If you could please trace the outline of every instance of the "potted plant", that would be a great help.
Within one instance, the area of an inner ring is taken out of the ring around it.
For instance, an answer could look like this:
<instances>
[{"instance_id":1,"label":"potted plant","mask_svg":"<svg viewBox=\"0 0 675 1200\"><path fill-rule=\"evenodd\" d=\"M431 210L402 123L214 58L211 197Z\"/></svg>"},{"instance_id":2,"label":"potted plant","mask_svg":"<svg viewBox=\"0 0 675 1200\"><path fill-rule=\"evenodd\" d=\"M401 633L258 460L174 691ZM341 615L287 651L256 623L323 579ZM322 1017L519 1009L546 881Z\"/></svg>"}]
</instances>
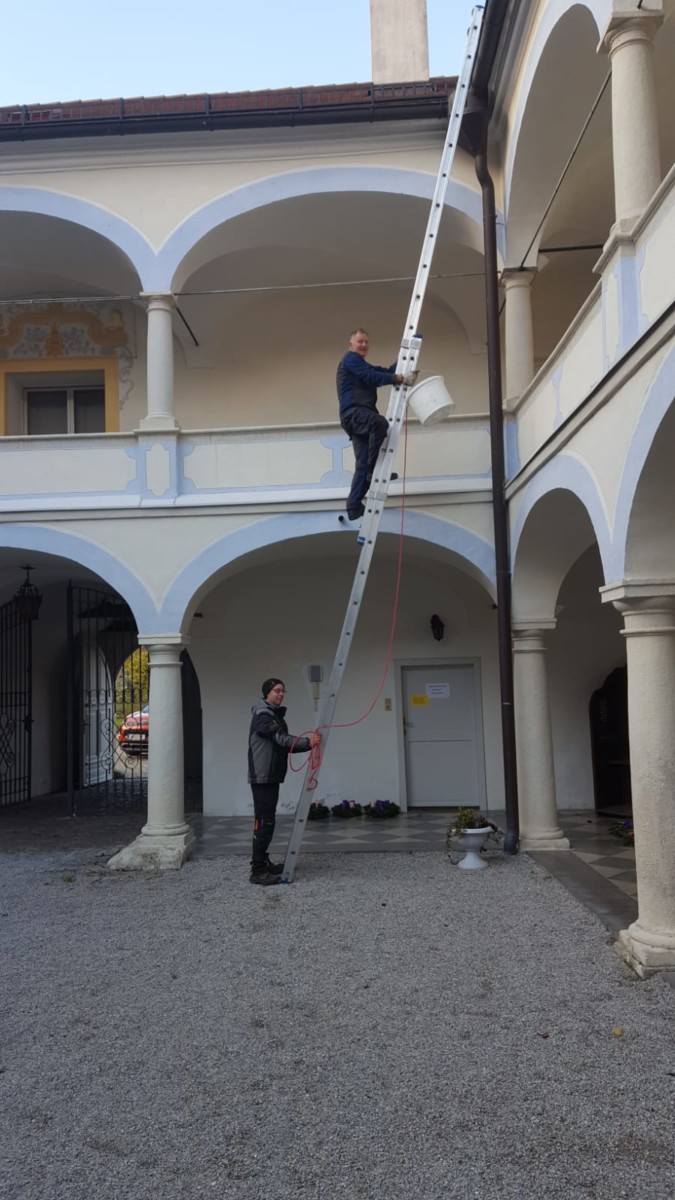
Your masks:
<instances>
[{"instance_id":1,"label":"potted plant","mask_svg":"<svg viewBox=\"0 0 675 1200\"><path fill-rule=\"evenodd\" d=\"M328 818L330 814L327 806L321 801L310 803L310 805L307 816L308 820L322 820Z\"/></svg>"},{"instance_id":2,"label":"potted plant","mask_svg":"<svg viewBox=\"0 0 675 1200\"><path fill-rule=\"evenodd\" d=\"M342 819L350 819L362 815L362 806L354 801L348 799L344 799L339 803L331 807L332 816Z\"/></svg>"},{"instance_id":3,"label":"potted plant","mask_svg":"<svg viewBox=\"0 0 675 1200\"><path fill-rule=\"evenodd\" d=\"M398 815L400 811L400 806L395 803L388 800L378 800L369 804L364 807L364 815L369 818L376 819L385 819L394 817Z\"/></svg>"},{"instance_id":4,"label":"potted plant","mask_svg":"<svg viewBox=\"0 0 675 1200\"><path fill-rule=\"evenodd\" d=\"M447 841L449 846L451 839L462 839L462 849L466 849L466 854L457 865L463 869L483 869L487 866L487 862L481 858L479 852L483 847L491 831L497 830L495 826L477 810L466 806L460 808L454 818L453 823L449 829Z\"/></svg>"}]
</instances>

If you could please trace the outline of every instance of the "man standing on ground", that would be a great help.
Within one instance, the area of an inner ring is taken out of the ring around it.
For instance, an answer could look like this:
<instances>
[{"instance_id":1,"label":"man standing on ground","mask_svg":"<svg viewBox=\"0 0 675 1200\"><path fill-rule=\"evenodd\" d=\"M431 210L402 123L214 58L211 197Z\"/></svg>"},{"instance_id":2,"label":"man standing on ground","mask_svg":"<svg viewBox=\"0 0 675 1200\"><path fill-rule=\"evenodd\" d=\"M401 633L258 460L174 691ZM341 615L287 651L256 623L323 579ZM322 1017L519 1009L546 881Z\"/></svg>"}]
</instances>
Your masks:
<instances>
[{"instance_id":1,"label":"man standing on ground","mask_svg":"<svg viewBox=\"0 0 675 1200\"><path fill-rule=\"evenodd\" d=\"M285 720L286 709L283 705L286 687L279 678L269 678L262 683L262 699L253 705L248 745L248 777L253 796L254 812L254 826L250 882L262 885L278 884L284 864L273 864L267 852L273 837L280 785L286 777L289 752L306 752L320 745L321 735L315 731L308 737L295 737L289 733Z\"/></svg>"},{"instance_id":2,"label":"man standing on ground","mask_svg":"<svg viewBox=\"0 0 675 1200\"><path fill-rule=\"evenodd\" d=\"M351 440L355 456L355 469L350 493L347 502L347 515L350 520L358 520L364 513L363 500L368 490L381 445L388 431L388 420L377 411L377 387L404 383L411 385L416 377L412 374L408 377L395 373L396 363L388 368L369 364L365 359L370 345L368 332L359 328L350 333L349 348L338 364L336 381L340 410L340 423Z\"/></svg>"}]
</instances>

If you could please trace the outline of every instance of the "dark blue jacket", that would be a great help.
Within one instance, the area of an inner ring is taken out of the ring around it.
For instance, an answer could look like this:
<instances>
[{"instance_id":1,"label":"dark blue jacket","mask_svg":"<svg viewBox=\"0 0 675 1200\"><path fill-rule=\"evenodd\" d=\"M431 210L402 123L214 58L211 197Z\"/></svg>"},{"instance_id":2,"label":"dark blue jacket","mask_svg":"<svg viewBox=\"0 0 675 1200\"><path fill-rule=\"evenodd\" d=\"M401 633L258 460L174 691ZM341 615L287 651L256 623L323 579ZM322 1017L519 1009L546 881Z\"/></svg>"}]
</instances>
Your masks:
<instances>
[{"instance_id":1,"label":"dark blue jacket","mask_svg":"<svg viewBox=\"0 0 675 1200\"><path fill-rule=\"evenodd\" d=\"M340 420L352 407L361 406L376 410L377 388L394 384L396 373L396 362L389 368L371 365L354 351L348 350L338 364L336 380L340 411Z\"/></svg>"},{"instance_id":2,"label":"dark blue jacket","mask_svg":"<svg viewBox=\"0 0 675 1200\"><path fill-rule=\"evenodd\" d=\"M275 706L262 699L252 706L252 719L249 733L248 752L248 777L250 784L283 783L287 772L288 758L289 752L307 752L310 748L310 741L308 737L294 738L289 732L285 720L286 708L282 706Z\"/></svg>"}]
</instances>

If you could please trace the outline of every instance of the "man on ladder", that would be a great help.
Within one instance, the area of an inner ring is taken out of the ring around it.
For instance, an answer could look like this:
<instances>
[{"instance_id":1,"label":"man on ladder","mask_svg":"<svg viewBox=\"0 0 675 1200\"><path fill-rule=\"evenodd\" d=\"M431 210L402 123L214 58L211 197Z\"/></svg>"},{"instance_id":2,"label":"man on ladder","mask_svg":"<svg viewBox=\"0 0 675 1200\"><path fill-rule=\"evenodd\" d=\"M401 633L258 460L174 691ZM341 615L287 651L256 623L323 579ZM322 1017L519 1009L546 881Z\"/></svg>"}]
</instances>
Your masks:
<instances>
[{"instance_id":1,"label":"man on ladder","mask_svg":"<svg viewBox=\"0 0 675 1200\"><path fill-rule=\"evenodd\" d=\"M370 484L359 499L359 507L363 507L363 518L357 539L361 549L327 690L320 710L318 728L323 732L322 747L326 746L366 584L392 475L391 469L404 421L409 389L414 381L421 344L418 323L428 282L451 169L457 145L481 27L483 11L475 7L472 13L464 63L458 79L419 263L396 366L389 373L393 388L384 425L380 427L380 451L372 468ZM318 782L318 767L308 767L298 804L282 871L282 882L288 883L292 881L313 792ZM369 343L365 331L356 330L366 338L360 352L350 350L346 356L361 360L361 369L374 370L364 362ZM375 404L378 381L371 378L371 407L379 418ZM367 449L364 436L361 451L362 461ZM354 485L348 504L353 504Z\"/></svg>"},{"instance_id":2,"label":"man on ladder","mask_svg":"<svg viewBox=\"0 0 675 1200\"><path fill-rule=\"evenodd\" d=\"M363 499L368 491L381 446L389 430L388 419L377 411L377 391L379 387L414 383L417 372L405 377L396 373L396 362L387 368L373 365L366 361L369 345L369 336L366 330L357 327L350 335L349 348L340 361L337 370L337 388L341 425L351 440L355 457L355 469L347 504L347 517L351 522L359 519L365 514ZM393 472L390 478L397 478Z\"/></svg>"}]
</instances>

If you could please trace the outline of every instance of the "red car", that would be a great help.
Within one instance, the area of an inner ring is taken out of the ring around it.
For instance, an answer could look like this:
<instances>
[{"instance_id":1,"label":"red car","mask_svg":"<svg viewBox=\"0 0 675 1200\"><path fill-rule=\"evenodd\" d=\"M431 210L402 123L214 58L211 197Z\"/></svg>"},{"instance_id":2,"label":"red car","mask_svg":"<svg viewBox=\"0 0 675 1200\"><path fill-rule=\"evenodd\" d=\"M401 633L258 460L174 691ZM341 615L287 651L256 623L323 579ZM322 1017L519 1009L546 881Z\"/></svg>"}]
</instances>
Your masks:
<instances>
[{"instance_id":1,"label":"red car","mask_svg":"<svg viewBox=\"0 0 675 1200\"><path fill-rule=\"evenodd\" d=\"M140 751L147 750L149 730L149 709L147 703L143 708L127 715L119 729L117 735L119 743L128 751Z\"/></svg>"}]
</instances>

